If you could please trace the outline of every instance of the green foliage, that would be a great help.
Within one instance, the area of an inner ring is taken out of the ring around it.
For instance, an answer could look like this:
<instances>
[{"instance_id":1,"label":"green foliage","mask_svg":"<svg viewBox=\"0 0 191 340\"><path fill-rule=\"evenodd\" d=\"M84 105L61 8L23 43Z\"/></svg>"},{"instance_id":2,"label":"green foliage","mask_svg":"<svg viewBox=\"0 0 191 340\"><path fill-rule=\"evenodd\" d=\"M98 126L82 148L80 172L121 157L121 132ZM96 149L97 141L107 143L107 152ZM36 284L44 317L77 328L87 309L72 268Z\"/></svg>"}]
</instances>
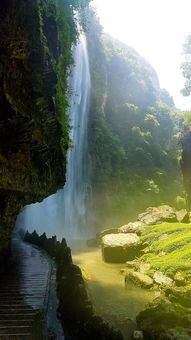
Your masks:
<instances>
[{"instance_id":1,"label":"green foliage","mask_svg":"<svg viewBox=\"0 0 191 340\"><path fill-rule=\"evenodd\" d=\"M149 271L150 274L157 270L161 271L167 275L172 276L178 271L182 271L186 272L191 279L191 256L190 258L191 250L191 228L189 224L173 223L164 223L159 225L151 226L146 226L145 231L142 235L141 238L143 242L147 242L149 245L149 252L141 257L140 260L151 264L151 268Z\"/></svg>"},{"instance_id":2,"label":"green foliage","mask_svg":"<svg viewBox=\"0 0 191 340\"><path fill-rule=\"evenodd\" d=\"M183 125L184 124L189 130L191 127L191 112L189 111L187 111L183 113L184 117Z\"/></svg>"},{"instance_id":3,"label":"green foliage","mask_svg":"<svg viewBox=\"0 0 191 340\"><path fill-rule=\"evenodd\" d=\"M89 25L88 34L88 41L90 57L92 85L92 95L90 112L89 131L90 150L93 160L93 173L92 178L97 190L102 192L104 202L108 201L108 210L104 213L107 214L110 206L112 212L127 216L131 210L142 209L146 206L162 203L174 203L174 197L180 194L182 190L178 160L180 153L177 141L181 128L180 121L175 119L174 104L172 99L166 90L161 90L159 84L157 76L151 65L147 62L133 49L103 33L96 15L93 10L86 12L86 18ZM114 218L111 223L116 223ZM107 205L103 202L102 206Z\"/></svg>"},{"instance_id":4,"label":"green foliage","mask_svg":"<svg viewBox=\"0 0 191 340\"><path fill-rule=\"evenodd\" d=\"M64 1L60 0L56 0L56 17L58 33L59 47L59 57L56 63L57 75L56 98L55 97L57 111L63 131L62 146L63 151L66 150L69 144L69 137L65 138L65 136L68 136L69 126L69 119L66 114L68 106L68 102L67 83L69 72L69 66L73 63L72 52L72 45L76 43L78 38L79 33L77 27L77 23L74 11L79 11L85 8L91 0L70 0Z\"/></svg>"}]
</instances>

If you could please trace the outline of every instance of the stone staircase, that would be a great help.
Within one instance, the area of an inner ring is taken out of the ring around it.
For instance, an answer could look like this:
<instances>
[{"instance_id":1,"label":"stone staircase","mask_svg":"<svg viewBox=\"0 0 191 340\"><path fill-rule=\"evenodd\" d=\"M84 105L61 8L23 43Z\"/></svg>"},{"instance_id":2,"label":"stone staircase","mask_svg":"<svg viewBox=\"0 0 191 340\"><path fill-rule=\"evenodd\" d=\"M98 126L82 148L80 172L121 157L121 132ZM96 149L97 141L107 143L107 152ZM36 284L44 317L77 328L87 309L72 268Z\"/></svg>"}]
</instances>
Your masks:
<instances>
[{"instance_id":1,"label":"stone staircase","mask_svg":"<svg viewBox=\"0 0 191 340\"><path fill-rule=\"evenodd\" d=\"M47 328L45 323L46 309L48 308L49 288L51 273L51 263L46 255L36 248L31 245L24 243L19 238L14 238L12 241L12 246L13 254L8 272L0 277L0 340L40 340L48 339Z\"/></svg>"}]
</instances>

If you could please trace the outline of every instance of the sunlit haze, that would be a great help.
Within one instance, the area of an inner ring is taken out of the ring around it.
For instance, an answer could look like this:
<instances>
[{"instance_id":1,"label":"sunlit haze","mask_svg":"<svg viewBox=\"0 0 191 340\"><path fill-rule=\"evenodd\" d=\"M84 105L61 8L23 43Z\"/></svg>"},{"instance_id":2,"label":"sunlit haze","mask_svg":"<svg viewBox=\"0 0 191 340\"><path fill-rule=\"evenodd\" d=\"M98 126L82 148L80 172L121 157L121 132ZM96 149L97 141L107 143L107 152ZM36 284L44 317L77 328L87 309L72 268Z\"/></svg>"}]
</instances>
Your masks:
<instances>
[{"instance_id":1,"label":"sunlit haze","mask_svg":"<svg viewBox=\"0 0 191 340\"><path fill-rule=\"evenodd\" d=\"M190 97L183 97L180 93L184 82L180 67L184 57L182 54L182 46L187 35L191 33L190 15L191 11L191 1L189 0L109 0L93 0L92 5L96 8L102 25L105 31L114 37L124 42L128 45L134 48L144 57L148 60L155 69L158 75L161 87L167 89L173 97L177 107L184 110L191 108L191 101Z\"/></svg>"}]
</instances>

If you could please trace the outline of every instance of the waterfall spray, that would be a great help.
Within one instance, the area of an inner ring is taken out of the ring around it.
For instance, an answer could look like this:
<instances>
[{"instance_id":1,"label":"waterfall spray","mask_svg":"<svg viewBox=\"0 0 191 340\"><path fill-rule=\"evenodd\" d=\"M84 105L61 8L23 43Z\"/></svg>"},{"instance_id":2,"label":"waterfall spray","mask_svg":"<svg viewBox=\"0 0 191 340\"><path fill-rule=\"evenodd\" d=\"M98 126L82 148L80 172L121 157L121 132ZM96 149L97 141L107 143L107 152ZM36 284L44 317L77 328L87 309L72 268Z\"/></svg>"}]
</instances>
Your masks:
<instances>
[{"instance_id":1,"label":"waterfall spray","mask_svg":"<svg viewBox=\"0 0 191 340\"><path fill-rule=\"evenodd\" d=\"M24 228L28 230L36 230L40 233L45 231L50 236L55 234L60 238L64 236L68 239L80 239L88 236L88 231L90 232L88 224L88 204L91 190L90 181L87 133L90 92L91 84L90 77L89 60L88 56L86 38L84 33L80 33L79 41L73 52L74 60L74 65L69 84L72 94L70 97L70 107L68 111L71 127L70 137L72 145L68 152L68 157L66 179L66 183L63 189L46 199L41 203L34 204L25 207L18 217L16 226Z\"/></svg>"}]
</instances>

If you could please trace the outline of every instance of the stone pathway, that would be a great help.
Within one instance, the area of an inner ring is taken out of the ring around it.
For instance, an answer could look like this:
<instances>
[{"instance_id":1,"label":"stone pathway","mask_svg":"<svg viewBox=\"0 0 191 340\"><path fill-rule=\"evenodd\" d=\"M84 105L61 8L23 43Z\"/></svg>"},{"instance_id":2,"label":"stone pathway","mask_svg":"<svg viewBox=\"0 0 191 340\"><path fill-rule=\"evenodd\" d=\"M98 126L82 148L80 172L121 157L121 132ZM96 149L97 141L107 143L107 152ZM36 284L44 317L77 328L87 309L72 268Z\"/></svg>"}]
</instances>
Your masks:
<instances>
[{"instance_id":1,"label":"stone pathway","mask_svg":"<svg viewBox=\"0 0 191 340\"><path fill-rule=\"evenodd\" d=\"M10 267L7 274L0 277L0 340L43 340L48 338L44 317L48 308L49 288L51 273L51 263L47 257L41 251L34 247L23 242L16 237L12 241L13 256L10 262Z\"/></svg>"}]
</instances>

